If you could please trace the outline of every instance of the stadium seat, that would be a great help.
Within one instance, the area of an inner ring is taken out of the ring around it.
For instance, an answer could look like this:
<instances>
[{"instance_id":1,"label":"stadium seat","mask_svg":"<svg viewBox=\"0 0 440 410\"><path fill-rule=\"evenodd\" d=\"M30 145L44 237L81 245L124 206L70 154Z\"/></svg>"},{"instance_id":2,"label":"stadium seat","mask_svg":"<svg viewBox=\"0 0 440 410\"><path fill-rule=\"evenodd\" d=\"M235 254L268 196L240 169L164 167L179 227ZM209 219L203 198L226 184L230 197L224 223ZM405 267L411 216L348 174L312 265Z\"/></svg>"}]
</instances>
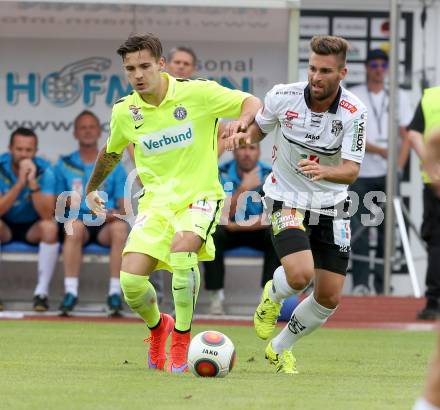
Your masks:
<instances>
[{"instance_id":1,"label":"stadium seat","mask_svg":"<svg viewBox=\"0 0 440 410\"><path fill-rule=\"evenodd\" d=\"M234 257L263 257L263 252L249 247L239 247L226 251L225 252L225 256Z\"/></svg>"},{"instance_id":2,"label":"stadium seat","mask_svg":"<svg viewBox=\"0 0 440 410\"><path fill-rule=\"evenodd\" d=\"M32 245L19 241L13 241L1 246L0 251L0 259L4 261L25 262L33 262L37 261L38 247L37 245ZM109 247L102 246L95 243L92 243L85 246L83 250L84 254L84 263L94 262L103 263L108 262Z\"/></svg>"}]
</instances>

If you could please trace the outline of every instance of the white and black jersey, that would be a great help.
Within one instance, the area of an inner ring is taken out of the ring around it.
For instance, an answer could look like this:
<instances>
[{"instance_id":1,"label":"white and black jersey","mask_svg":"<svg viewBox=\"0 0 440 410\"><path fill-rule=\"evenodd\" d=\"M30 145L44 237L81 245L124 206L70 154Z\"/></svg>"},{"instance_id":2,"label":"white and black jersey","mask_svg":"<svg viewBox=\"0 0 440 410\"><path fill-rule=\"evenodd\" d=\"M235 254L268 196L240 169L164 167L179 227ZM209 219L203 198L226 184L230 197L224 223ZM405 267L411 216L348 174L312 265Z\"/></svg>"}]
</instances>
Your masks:
<instances>
[{"instance_id":1,"label":"white and black jersey","mask_svg":"<svg viewBox=\"0 0 440 410\"><path fill-rule=\"evenodd\" d=\"M363 103L352 93L341 86L334 101L326 112L319 113L311 112L310 91L307 81L298 83L277 85L265 95L264 107L257 114L256 121L263 133L274 132L274 143L272 155L273 163L273 170L266 180L264 186L265 194L273 199L282 201L288 206L304 209L316 209L333 206L347 198L347 185L335 183L323 180L313 181L299 170L297 166L298 162L303 159L315 160L322 165L336 166L344 159L361 163L364 155L366 142L366 122L367 110Z\"/></svg>"}]
</instances>

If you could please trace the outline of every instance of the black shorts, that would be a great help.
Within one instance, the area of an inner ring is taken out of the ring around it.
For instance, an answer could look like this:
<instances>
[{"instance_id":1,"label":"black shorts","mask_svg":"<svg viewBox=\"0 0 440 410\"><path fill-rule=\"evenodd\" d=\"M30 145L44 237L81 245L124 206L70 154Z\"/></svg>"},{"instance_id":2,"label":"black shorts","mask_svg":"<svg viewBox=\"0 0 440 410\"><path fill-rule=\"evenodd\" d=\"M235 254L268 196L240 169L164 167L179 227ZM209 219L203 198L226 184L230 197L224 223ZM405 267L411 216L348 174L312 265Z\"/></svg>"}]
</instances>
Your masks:
<instances>
[{"instance_id":1,"label":"black shorts","mask_svg":"<svg viewBox=\"0 0 440 410\"><path fill-rule=\"evenodd\" d=\"M26 236L31 227L39 220L31 221L33 222L19 223L12 223L8 221L3 220L3 221L9 228L11 232L12 236L11 241L20 241L28 243L31 243L26 240Z\"/></svg>"},{"instance_id":2,"label":"black shorts","mask_svg":"<svg viewBox=\"0 0 440 410\"><path fill-rule=\"evenodd\" d=\"M97 226L89 226L85 225L86 228L89 234L89 239L83 244L86 245L90 243L99 243L97 239L99 233L103 228L105 226L105 222L104 224ZM59 223L59 239L62 243L63 242L66 235L67 235L63 223Z\"/></svg>"},{"instance_id":3,"label":"black shorts","mask_svg":"<svg viewBox=\"0 0 440 410\"><path fill-rule=\"evenodd\" d=\"M344 275L346 274L349 259L351 234L350 229L350 218L336 215L336 209L348 210L348 200L342 208L337 206L323 209L319 213L283 207L283 203L279 201L274 201L266 197L265 200L268 206L273 202L273 207L271 219L272 223L272 239L277 255L280 259L285 256L305 250L311 250L313 255L315 269L323 269Z\"/></svg>"}]
</instances>

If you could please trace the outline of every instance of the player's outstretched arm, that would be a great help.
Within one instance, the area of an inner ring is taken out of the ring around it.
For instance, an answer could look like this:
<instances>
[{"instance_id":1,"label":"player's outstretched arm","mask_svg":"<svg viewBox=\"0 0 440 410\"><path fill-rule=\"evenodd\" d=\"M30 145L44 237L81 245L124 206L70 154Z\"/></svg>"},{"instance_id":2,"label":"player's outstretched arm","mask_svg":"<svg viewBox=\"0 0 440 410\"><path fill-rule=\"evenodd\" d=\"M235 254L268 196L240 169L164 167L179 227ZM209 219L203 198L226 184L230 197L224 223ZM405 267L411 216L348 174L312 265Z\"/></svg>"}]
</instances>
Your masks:
<instances>
[{"instance_id":1,"label":"player's outstretched arm","mask_svg":"<svg viewBox=\"0 0 440 410\"><path fill-rule=\"evenodd\" d=\"M254 121L248 128L246 132L238 132L233 134L229 137L225 139L225 150L232 151L244 145L250 145L261 141L266 135L262 133L258 125Z\"/></svg>"},{"instance_id":2,"label":"player's outstretched arm","mask_svg":"<svg viewBox=\"0 0 440 410\"><path fill-rule=\"evenodd\" d=\"M261 100L254 96L249 96L242 103L240 116L238 120L232 121L225 124L224 129L224 138L227 138L239 132L246 132L250 125L254 123L255 117L258 111L262 106Z\"/></svg>"},{"instance_id":3,"label":"player's outstretched arm","mask_svg":"<svg viewBox=\"0 0 440 410\"><path fill-rule=\"evenodd\" d=\"M114 153L115 152L107 153L107 146L104 146L99 153L96 161L95 166L89 180L86 189L86 194L87 194L98 189L98 188L116 166L119 162L121 160L122 154Z\"/></svg>"},{"instance_id":4,"label":"player's outstretched arm","mask_svg":"<svg viewBox=\"0 0 440 410\"><path fill-rule=\"evenodd\" d=\"M240 117L239 120L243 125L240 130L238 129L234 132L241 131L246 131L249 126L254 122L256 114L262 107L262 103L260 99L254 96L250 96L244 100L242 104Z\"/></svg>"},{"instance_id":5,"label":"player's outstretched arm","mask_svg":"<svg viewBox=\"0 0 440 410\"><path fill-rule=\"evenodd\" d=\"M123 154L111 153L107 153L107 146L104 146L99 153L93 171L86 188L86 202L89 208L97 215L105 215L104 202L96 192L98 188L119 162Z\"/></svg>"}]
</instances>

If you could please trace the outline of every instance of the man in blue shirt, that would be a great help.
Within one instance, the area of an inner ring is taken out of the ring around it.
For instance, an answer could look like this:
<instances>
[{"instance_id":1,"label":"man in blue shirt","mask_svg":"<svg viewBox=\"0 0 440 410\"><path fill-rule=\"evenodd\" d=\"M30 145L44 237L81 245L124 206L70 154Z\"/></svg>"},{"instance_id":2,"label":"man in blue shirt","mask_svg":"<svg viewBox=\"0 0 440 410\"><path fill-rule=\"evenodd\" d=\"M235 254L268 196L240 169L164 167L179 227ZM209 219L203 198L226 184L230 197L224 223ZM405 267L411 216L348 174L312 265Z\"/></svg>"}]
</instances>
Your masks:
<instances>
[{"instance_id":1,"label":"man in blue shirt","mask_svg":"<svg viewBox=\"0 0 440 410\"><path fill-rule=\"evenodd\" d=\"M205 288L209 291L211 303L210 314L223 314L224 286L224 254L226 250L242 246L248 246L264 252L264 262L261 286L271 279L274 271L281 264L274 250L271 239L270 225L264 224L262 199L262 184L271 171L270 166L259 161L260 153L260 148L258 144L248 146L244 146L234 151L234 159L221 165L219 169L221 182L227 195L224 206L222 219L213 237L216 249L216 257L214 261L204 263L205 269Z\"/></svg>"},{"instance_id":2,"label":"man in blue shirt","mask_svg":"<svg viewBox=\"0 0 440 410\"><path fill-rule=\"evenodd\" d=\"M116 167L100 188L109 197L105 205L109 211L105 221L92 216L85 202L84 192L98 154L98 143L101 133L101 126L98 118L92 111L83 111L74 119L74 135L79 144L79 150L60 158L55 167L56 179L56 190L58 194L67 193L68 207L64 215L57 214L57 220L64 223L65 236L63 249L65 280L65 296L60 308L62 316L72 311L78 300L78 280L82 257L82 247L89 242L96 242L101 245L110 247L110 270L111 276L107 302L111 315L118 315L122 307L122 303L119 276L122 250L128 235L128 225L122 220L118 219L116 215L125 213L124 194L124 187L126 179L126 174L121 164Z\"/></svg>"},{"instance_id":3,"label":"man in blue shirt","mask_svg":"<svg viewBox=\"0 0 440 410\"><path fill-rule=\"evenodd\" d=\"M50 163L36 156L38 145L37 135L30 129L24 128L18 128L11 134L8 153L0 155L0 243L6 243L13 240L26 242L32 244L39 244L38 263L38 282L34 292L34 310L40 312L46 311L48 307L48 300L49 286L58 257L59 248L57 223L53 220L55 205L55 176Z\"/></svg>"}]
</instances>

